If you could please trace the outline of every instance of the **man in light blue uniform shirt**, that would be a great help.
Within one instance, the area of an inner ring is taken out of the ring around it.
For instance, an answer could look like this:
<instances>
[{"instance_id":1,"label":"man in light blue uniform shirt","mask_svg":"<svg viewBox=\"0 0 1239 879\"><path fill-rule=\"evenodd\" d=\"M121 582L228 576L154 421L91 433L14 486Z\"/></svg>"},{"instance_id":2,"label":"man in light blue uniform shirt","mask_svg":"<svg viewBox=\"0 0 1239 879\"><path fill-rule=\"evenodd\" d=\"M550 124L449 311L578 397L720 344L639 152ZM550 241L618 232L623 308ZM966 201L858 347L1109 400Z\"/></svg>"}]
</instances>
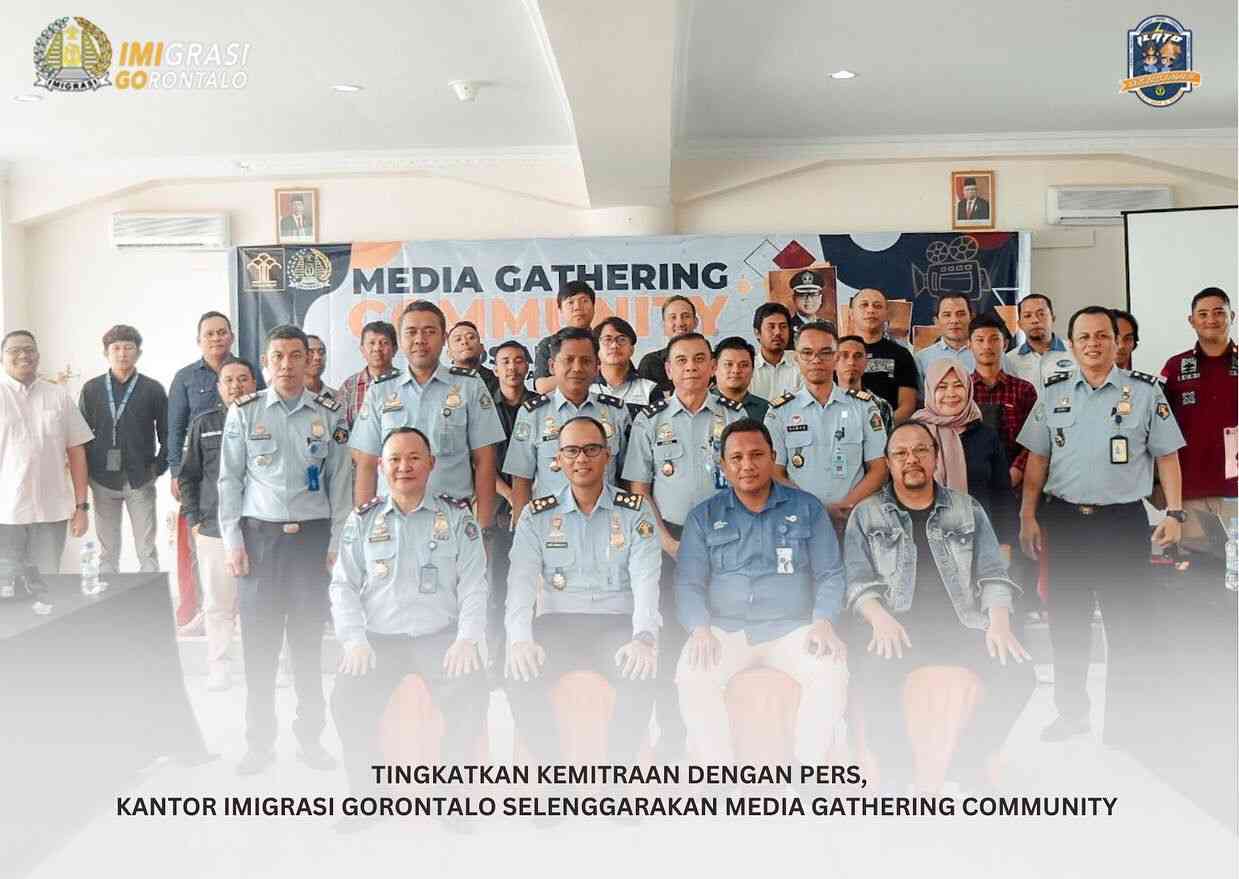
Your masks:
<instances>
[{"instance_id":1,"label":"man in light blue uniform shirt","mask_svg":"<svg viewBox=\"0 0 1239 879\"><path fill-rule=\"evenodd\" d=\"M854 505L882 487L888 473L883 453L887 430L870 391L837 388L833 379L837 340L833 326L819 321L804 324L796 335L795 354L803 379L803 387L772 402L764 420L773 440L778 476L817 497L827 509L838 532L842 530Z\"/></svg>"},{"instance_id":2,"label":"man in light blue uniform shirt","mask_svg":"<svg viewBox=\"0 0 1239 879\"><path fill-rule=\"evenodd\" d=\"M428 482L436 462L425 434L414 428L401 426L388 435L383 447L383 467L392 495L377 497L353 511L346 522L330 588L333 623L343 653L332 697L333 716L342 742L351 792L367 794L374 785L370 765L383 762L379 741L379 723L391 695L407 674L420 674L444 720L443 763L468 763L487 714L488 688L477 647L485 632L487 592L486 561L480 530L465 501L428 494Z\"/></svg>"},{"instance_id":3,"label":"man in light blue uniform shirt","mask_svg":"<svg viewBox=\"0 0 1239 879\"><path fill-rule=\"evenodd\" d=\"M502 471L513 477L512 496L513 519L518 522L521 511L533 495L554 495L567 485L558 455L558 435L563 425L576 416L591 416L604 426L608 451L607 482L616 485L630 426L628 410L619 398L590 390L598 369L598 342L589 330L568 326L551 337L549 354L558 384L556 390L527 398L518 413Z\"/></svg>"},{"instance_id":4,"label":"man in light blue uniform shirt","mask_svg":"<svg viewBox=\"0 0 1239 879\"><path fill-rule=\"evenodd\" d=\"M678 616L691 635L679 659L676 678L696 761L708 764L736 763L723 691L734 674L756 665L767 665L790 675L800 684L801 694L795 738L795 756L803 764L821 764L846 701L846 648L832 627L842 608L846 584L839 545L822 504L809 493L774 482L774 449L768 430L760 423L746 419L729 426L723 434L723 460L730 486L694 508L684 527L675 587Z\"/></svg>"},{"instance_id":5,"label":"man in light blue uniform shirt","mask_svg":"<svg viewBox=\"0 0 1239 879\"><path fill-rule=\"evenodd\" d=\"M653 700L661 620L658 608L661 552L652 515L643 506L643 496L618 490L605 479L610 457L603 423L588 416L571 418L558 433L558 460L569 484L555 494L534 498L517 525L512 549L506 614L508 695L517 724L535 757L544 763L560 760L551 692L562 673L584 669L604 675L616 691L616 700L608 740L609 761L616 764L634 764L647 733ZM541 613L533 616L541 582Z\"/></svg>"},{"instance_id":6,"label":"man in light blue uniform shirt","mask_svg":"<svg viewBox=\"0 0 1239 879\"><path fill-rule=\"evenodd\" d=\"M938 299L935 323L941 334L937 341L915 353L920 385L920 394L923 399L927 394L924 384L929 364L942 357L954 357L961 361L970 374L976 370L976 363L969 344L969 327L973 316L972 301L966 295L955 293L944 293ZM1012 372L1005 353L1002 357L1002 369Z\"/></svg>"},{"instance_id":7,"label":"man in light blue uniform shirt","mask_svg":"<svg viewBox=\"0 0 1239 879\"><path fill-rule=\"evenodd\" d=\"M405 307L399 326L401 344L409 369L380 378L372 384L354 426L352 446L357 467L354 501L360 506L387 488L379 483L379 457L385 435L400 426L415 426L430 438L436 463L428 491L433 495L445 493L453 497L475 501L478 523L488 530L494 523L497 466L494 446L506 438L493 399L475 370L442 366L439 360L445 340L446 320L441 310L429 301L417 300Z\"/></svg>"},{"instance_id":8,"label":"man in light blue uniform shirt","mask_svg":"<svg viewBox=\"0 0 1239 879\"><path fill-rule=\"evenodd\" d=\"M1043 551L1042 530L1052 553L1052 580L1048 600L1058 718L1042 732L1042 741L1056 742L1089 731L1089 700L1085 689L1094 602L1100 603L1107 644L1105 715L1105 743L1128 746L1141 735L1160 734L1158 718L1149 709L1149 689L1161 665L1153 652L1165 638L1157 626L1157 587L1149 573L1149 527L1143 501L1152 491L1155 464L1167 501L1168 517L1153 530L1153 541L1163 546L1178 542L1183 518L1178 450L1186 444L1156 377L1116 367L1118 323L1106 308L1091 306L1077 311L1068 324L1068 337L1080 369L1051 376L1016 441L1030 452L1023 484L1020 541L1025 553L1035 559Z\"/></svg>"},{"instance_id":9,"label":"man in light blue uniform shirt","mask_svg":"<svg viewBox=\"0 0 1239 879\"><path fill-rule=\"evenodd\" d=\"M274 760L273 747L277 732L274 693L278 656L287 630L298 704L293 728L299 742L298 759L315 769L330 769L336 764L318 742L326 719L321 677L322 625L328 614L324 569L333 565L342 526L348 513L351 475L347 446L349 434L337 401L310 394L304 387L308 340L299 328L285 324L269 332L262 361L272 377L269 389L237 399L227 413L220 452L218 516L229 575L237 576L247 691L246 716L248 752L237 767L240 775L258 773Z\"/></svg>"},{"instance_id":10,"label":"man in light blue uniform shirt","mask_svg":"<svg viewBox=\"0 0 1239 879\"><path fill-rule=\"evenodd\" d=\"M1046 379L1058 373L1072 371L1076 366L1073 354L1053 330L1054 313L1052 303L1048 296L1040 293L1030 293L1018 303L1019 326L1026 340L1006 357L1010 367L1002 366L1004 370L1033 384L1039 393L1044 389Z\"/></svg>"}]
</instances>

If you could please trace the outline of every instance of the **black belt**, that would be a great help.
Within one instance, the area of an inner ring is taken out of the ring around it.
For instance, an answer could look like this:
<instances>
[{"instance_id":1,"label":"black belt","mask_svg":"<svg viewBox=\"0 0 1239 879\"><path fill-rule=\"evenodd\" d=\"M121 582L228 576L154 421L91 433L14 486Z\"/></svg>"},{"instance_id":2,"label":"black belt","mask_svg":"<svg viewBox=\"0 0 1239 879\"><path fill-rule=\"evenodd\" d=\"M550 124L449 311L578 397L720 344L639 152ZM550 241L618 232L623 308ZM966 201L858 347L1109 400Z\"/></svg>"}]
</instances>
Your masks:
<instances>
[{"instance_id":1,"label":"black belt","mask_svg":"<svg viewBox=\"0 0 1239 879\"><path fill-rule=\"evenodd\" d=\"M1142 504L1141 501L1128 502L1112 504L1082 504L1069 501L1050 495L1043 495L1044 503L1057 509L1073 512L1083 517L1089 517L1110 512L1116 512Z\"/></svg>"},{"instance_id":2,"label":"black belt","mask_svg":"<svg viewBox=\"0 0 1239 879\"><path fill-rule=\"evenodd\" d=\"M293 535L321 523L328 523L328 519L319 519L282 522L272 522L251 517L242 517L243 524L247 523L251 526L260 530L277 531L287 535Z\"/></svg>"}]
</instances>

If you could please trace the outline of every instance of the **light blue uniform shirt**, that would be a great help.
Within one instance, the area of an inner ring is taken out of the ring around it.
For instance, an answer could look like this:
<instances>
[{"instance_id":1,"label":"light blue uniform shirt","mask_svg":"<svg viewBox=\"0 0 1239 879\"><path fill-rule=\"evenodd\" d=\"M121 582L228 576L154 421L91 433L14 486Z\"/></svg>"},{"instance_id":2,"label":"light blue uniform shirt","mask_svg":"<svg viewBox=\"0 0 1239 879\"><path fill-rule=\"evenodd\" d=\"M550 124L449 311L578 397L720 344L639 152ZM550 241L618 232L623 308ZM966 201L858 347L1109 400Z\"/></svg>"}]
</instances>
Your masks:
<instances>
[{"instance_id":1,"label":"light blue uniform shirt","mask_svg":"<svg viewBox=\"0 0 1239 879\"><path fill-rule=\"evenodd\" d=\"M542 596L541 613L627 614L632 616L633 635L644 631L657 635L662 623L658 608L661 549L652 513L643 508L643 498L606 484L592 513L587 516L579 510L570 486L566 486L555 495L536 498L526 507L517 525L512 546L505 623L509 643L532 640L532 620L540 580Z\"/></svg>"},{"instance_id":2,"label":"light blue uniform shirt","mask_svg":"<svg viewBox=\"0 0 1239 879\"><path fill-rule=\"evenodd\" d=\"M578 407L564 397L561 390L557 389L550 394L533 396L522 404L516 419L505 460L499 463L503 473L533 480L534 495L556 494L568 483L554 460L559 446L559 432L566 422L577 416L589 416L601 422L607 435L607 444L612 456L604 479L613 485L622 466L630 420L627 408L618 398L590 390L585 401Z\"/></svg>"},{"instance_id":3,"label":"light blue uniform shirt","mask_svg":"<svg viewBox=\"0 0 1239 879\"><path fill-rule=\"evenodd\" d=\"M319 519L332 519L330 551L336 550L341 529L351 505L351 468L347 444L349 433L339 403L305 391L289 404L282 400L272 387L236 400L229 408L224 425L218 478L220 534L228 551L244 547L240 521L243 516L270 522L298 522ZM309 468L317 467L318 489L311 491Z\"/></svg>"},{"instance_id":4,"label":"light blue uniform shirt","mask_svg":"<svg viewBox=\"0 0 1239 879\"><path fill-rule=\"evenodd\" d=\"M434 634L456 623L457 638L478 641L484 637L487 595L486 560L480 529L465 503L427 495L416 508L404 514L392 500L380 495L348 515L329 589L336 637L343 646L366 645L366 630L381 634L419 636Z\"/></svg>"},{"instance_id":5,"label":"light blue uniform shirt","mask_svg":"<svg viewBox=\"0 0 1239 879\"><path fill-rule=\"evenodd\" d=\"M825 405L820 404L806 387L772 402L764 420L773 440L776 462L786 468L789 476L796 486L813 494L825 505L839 501L864 477L864 463L883 457L886 437L885 424L870 392L844 390L835 384Z\"/></svg>"},{"instance_id":6,"label":"light blue uniform shirt","mask_svg":"<svg viewBox=\"0 0 1239 879\"><path fill-rule=\"evenodd\" d=\"M505 436L493 399L475 370L440 365L425 385L419 384L408 369L378 379L369 387L353 429L352 448L380 458L383 439L394 429L407 426L419 429L429 438L435 461L427 491L431 496L443 493L459 498L475 498L471 451L501 442ZM387 494L388 487L380 466L377 492Z\"/></svg>"},{"instance_id":7,"label":"light blue uniform shirt","mask_svg":"<svg viewBox=\"0 0 1239 879\"><path fill-rule=\"evenodd\" d=\"M1072 503L1105 505L1134 502L1151 494L1155 459L1184 447L1185 441L1157 379L1144 373L1126 371L1115 366L1099 388L1093 389L1080 372L1062 373L1048 380L1037 404L1016 441L1034 454L1049 458L1049 469L1044 492Z\"/></svg>"}]
</instances>

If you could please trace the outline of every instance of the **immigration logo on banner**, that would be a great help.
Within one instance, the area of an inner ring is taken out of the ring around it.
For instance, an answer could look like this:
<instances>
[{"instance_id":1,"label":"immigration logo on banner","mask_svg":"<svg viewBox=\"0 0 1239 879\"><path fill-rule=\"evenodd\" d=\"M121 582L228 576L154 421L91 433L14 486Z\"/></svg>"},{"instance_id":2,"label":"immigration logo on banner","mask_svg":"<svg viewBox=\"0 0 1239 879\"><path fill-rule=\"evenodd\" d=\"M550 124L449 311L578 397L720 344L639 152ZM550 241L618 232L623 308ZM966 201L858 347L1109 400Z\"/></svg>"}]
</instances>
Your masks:
<instances>
[{"instance_id":1,"label":"immigration logo on banner","mask_svg":"<svg viewBox=\"0 0 1239 879\"><path fill-rule=\"evenodd\" d=\"M92 91L111 84L109 73L112 60L112 46L107 36L97 25L80 16L66 16L55 20L40 33L34 45L35 85L52 91L67 92Z\"/></svg>"},{"instance_id":2,"label":"immigration logo on banner","mask_svg":"<svg viewBox=\"0 0 1239 879\"><path fill-rule=\"evenodd\" d=\"M1121 92L1134 92L1141 101L1153 107L1165 107L1174 104L1201 82L1200 74L1192 70L1193 34L1174 18L1164 15L1154 15L1146 18L1133 29L1127 32L1127 78L1122 81Z\"/></svg>"},{"instance_id":3,"label":"immigration logo on banner","mask_svg":"<svg viewBox=\"0 0 1239 879\"><path fill-rule=\"evenodd\" d=\"M334 384L362 367L359 345L362 326L377 319L395 323L407 301L429 299L443 310L449 323L472 320L487 346L513 338L531 347L560 326L555 294L567 281L582 280L598 291L595 323L615 314L632 324L639 339L636 357L665 345L660 307L669 295L686 295L696 306L702 332L714 341L730 335L752 338L752 312L765 301L780 301L797 313L811 307L813 316L835 320L846 330L850 298L858 288L879 287L892 299L892 336L907 340L909 324L932 324L938 294L963 291L979 310L1013 304L1022 260L1027 257L1019 234L1003 232L963 234L957 233L907 233L619 237L472 241L365 242L339 244L246 246L235 248L234 301L240 354L256 362L263 337L277 324L292 323L323 338L330 352L325 380ZM796 288L806 276L813 279L811 295Z\"/></svg>"}]
</instances>

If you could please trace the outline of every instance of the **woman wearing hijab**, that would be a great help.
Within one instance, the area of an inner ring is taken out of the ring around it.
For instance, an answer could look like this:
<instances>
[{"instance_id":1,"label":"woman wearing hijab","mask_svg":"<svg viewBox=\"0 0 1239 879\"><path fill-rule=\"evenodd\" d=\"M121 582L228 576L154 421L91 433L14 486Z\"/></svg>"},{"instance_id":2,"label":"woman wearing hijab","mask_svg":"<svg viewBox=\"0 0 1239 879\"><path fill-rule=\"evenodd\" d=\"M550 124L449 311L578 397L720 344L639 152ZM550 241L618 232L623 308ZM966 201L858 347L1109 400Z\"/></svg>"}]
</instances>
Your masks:
<instances>
[{"instance_id":1,"label":"woman wearing hijab","mask_svg":"<svg viewBox=\"0 0 1239 879\"><path fill-rule=\"evenodd\" d=\"M1013 535L1015 507L1010 485L1009 464L1001 439L996 430L983 422L981 411L974 400L970 372L959 359L947 357L933 361L927 368L925 405L911 416L913 420L925 425L937 440L938 452L934 474L935 481L949 488L967 493L977 499L988 514L1001 544L1011 544Z\"/></svg>"}]
</instances>

